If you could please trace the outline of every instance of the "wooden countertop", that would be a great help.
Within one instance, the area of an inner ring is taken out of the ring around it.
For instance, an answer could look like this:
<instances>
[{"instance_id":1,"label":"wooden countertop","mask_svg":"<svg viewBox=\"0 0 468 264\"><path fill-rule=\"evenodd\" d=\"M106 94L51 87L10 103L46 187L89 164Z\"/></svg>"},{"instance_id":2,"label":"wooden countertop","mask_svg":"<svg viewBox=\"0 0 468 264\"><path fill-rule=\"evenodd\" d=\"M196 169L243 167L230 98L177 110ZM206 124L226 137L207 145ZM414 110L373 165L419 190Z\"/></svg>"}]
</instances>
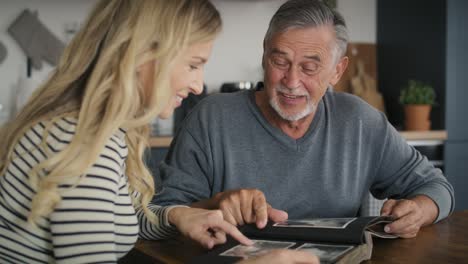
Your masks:
<instances>
[{"instance_id":1,"label":"wooden countertop","mask_svg":"<svg viewBox=\"0 0 468 264\"><path fill-rule=\"evenodd\" d=\"M151 137L149 143L151 147L158 147L162 148L165 147L169 147L171 142L172 142L173 137L171 136L166 136L162 137Z\"/></svg>"},{"instance_id":2,"label":"wooden countertop","mask_svg":"<svg viewBox=\"0 0 468 264\"><path fill-rule=\"evenodd\" d=\"M430 131L400 131L400 134L407 140L438 140L445 141L447 138L447 131L443 130L432 130Z\"/></svg>"},{"instance_id":3,"label":"wooden countertop","mask_svg":"<svg viewBox=\"0 0 468 264\"><path fill-rule=\"evenodd\" d=\"M407 140L412 140L410 141L419 140L432 140L445 141L447 138L447 131L443 130L433 130L429 131L400 131L400 134ZM169 147L173 137L169 136L162 137L150 137L150 147L158 147L160 148Z\"/></svg>"}]
</instances>

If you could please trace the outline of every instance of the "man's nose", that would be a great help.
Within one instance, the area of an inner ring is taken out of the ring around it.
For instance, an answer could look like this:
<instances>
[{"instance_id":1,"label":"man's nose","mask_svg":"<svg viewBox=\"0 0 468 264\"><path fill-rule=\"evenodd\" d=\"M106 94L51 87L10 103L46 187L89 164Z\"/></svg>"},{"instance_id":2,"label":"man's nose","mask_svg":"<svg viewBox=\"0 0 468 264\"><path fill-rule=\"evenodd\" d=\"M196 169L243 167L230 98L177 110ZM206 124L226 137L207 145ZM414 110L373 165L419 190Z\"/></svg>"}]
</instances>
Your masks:
<instances>
[{"instance_id":1,"label":"man's nose","mask_svg":"<svg viewBox=\"0 0 468 264\"><path fill-rule=\"evenodd\" d=\"M300 80L299 73L297 68L292 66L286 71L285 71L283 79L283 83L286 87L291 88L298 87Z\"/></svg>"}]
</instances>

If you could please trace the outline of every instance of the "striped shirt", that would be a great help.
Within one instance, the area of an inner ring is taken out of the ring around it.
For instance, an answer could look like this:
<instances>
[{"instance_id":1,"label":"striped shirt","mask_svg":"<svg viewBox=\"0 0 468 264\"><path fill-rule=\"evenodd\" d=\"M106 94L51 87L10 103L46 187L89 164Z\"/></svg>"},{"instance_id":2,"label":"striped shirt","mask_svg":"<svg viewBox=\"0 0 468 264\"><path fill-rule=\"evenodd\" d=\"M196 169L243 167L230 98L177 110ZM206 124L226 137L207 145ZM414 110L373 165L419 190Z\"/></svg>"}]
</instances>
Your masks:
<instances>
[{"instance_id":1,"label":"striped shirt","mask_svg":"<svg viewBox=\"0 0 468 264\"><path fill-rule=\"evenodd\" d=\"M160 239L174 235L175 229L167 222L167 214L169 207L160 207L150 203L149 208L159 217L161 225L155 226L149 222L141 209L135 209L132 204L128 189L128 180L125 174L125 164L128 151L125 139L125 131L119 130L109 139L97 160L75 187L69 188L77 183L69 179L57 186L62 199L47 218L40 218L36 228L27 223L27 217L30 211L32 199L36 193L36 189L30 184L28 174L35 165L47 158L47 153L57 153L69 144L75 132L77 118L67 117L58 120L50 127L45 146L41 145L45 124L39 123L26 132L14 148L15 157L9 165L4 175L0 175L0 263L114 263L131 249L139 236L145 239Z\"/></svg>"}]
</instances>

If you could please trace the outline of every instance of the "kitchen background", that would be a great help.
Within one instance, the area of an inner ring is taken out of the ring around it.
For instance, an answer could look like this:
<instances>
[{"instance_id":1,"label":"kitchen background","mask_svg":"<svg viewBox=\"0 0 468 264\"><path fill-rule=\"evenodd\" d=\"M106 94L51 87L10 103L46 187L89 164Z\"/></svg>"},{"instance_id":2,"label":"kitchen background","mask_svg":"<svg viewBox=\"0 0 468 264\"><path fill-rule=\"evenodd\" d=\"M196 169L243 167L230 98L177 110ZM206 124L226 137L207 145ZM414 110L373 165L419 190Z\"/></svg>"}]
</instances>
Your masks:
<instances>
[{"instance_id":1,"label":"kitchen background","mask_svg":"<svg viewBox=\"0 0 468 264\"><path fill-rule=\"evenodd\" d=\"M354 59L350 64L349 78L353 77L357 59L363 60L364 69L376 82L376 87L383 96L386 113L391 123L398 129L403 129L403 112L398 100L399 89L410 79L415 78L432 84L437 92L437 104L431 113L432 129L448 131L448 136L444 142L443 158L446 175L456 188L457 209L468 209L468 196L462 193L468 186L468 103L467 75L468 53L465 49L468 45L467 31L468 25L468 1L458 0L336 0L337 9L345 16L350 33L350 54ZM0 0L0 42L6 49L6 57L2 60L0 55L0 104L3 108L0 112L0 125L15 113L17 105L23 103L24 99L31 89L46 78L52 67L44 61L41 70L33 69L29 78L27 76L27 60L24 52L8 32L10 26L25 8L37 13L39 20L61 41L65 43L71 38L96 0ZM217 92L223 83L244 81L255 82L261 80L262 74L261 64L262 43L269 19L284 0L212 0L220 11L224 22L223 32L216 42L211 59L207 65L205 79L208 93Z\"/></svg>"},{"instance_id":2,"label":"kitchen background","mask_svg":"<svg viewBox=\"0 0 468 264\"><path fill-rule=\"evenodd\" d=\"M206 67L206 83L208 92L218 91L223 82L244 81L259 81L262 76L261 61L263 37L266 31L269 19L284 0L215 0L213 1L220 11L223 18L224 25L223 32L216 42L211 59ZM72 34L67 32L78 28L95 1L96 0L15 0L0 0L0 40L7 49L7 56L0 66L0 102L4 107L3 115L0 119L0 123L10 115L10 111L14 111L14 105L17 89L21 83L20 79L26 78L26 58L24 53L16 42L7 32L9 26L20 14L26 8L38 12L39 20L62 41L66 42ZM376 0L340 0L337 5L339 10L343 13L349 25L352 41L372 43L376 43ZM42 70L33 70L31 78L39 82L45 78L52 68L46 64Z\"/></svg>"}]
</instances>

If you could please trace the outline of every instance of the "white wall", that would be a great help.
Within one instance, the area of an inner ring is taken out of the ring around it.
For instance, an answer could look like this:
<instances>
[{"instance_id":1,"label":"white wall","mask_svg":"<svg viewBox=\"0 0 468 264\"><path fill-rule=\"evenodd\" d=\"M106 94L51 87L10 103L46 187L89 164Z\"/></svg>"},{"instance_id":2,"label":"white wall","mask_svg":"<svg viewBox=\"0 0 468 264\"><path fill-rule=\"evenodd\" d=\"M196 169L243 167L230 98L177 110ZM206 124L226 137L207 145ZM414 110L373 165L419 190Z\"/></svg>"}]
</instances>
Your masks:
<instances>
[{"instance_id":1,"label":"white wall","mask_svg":"<svg viewBox=\"0 0 468 264\"><path fill-rule=\"evenodd\" d=\"M223 82L244 80L257 82L262 76L261 62L262 48L262 40L267 28L268 22L275 11L285 0L212 0L220 11L224 22L223 32L216 42L211 59L207 66L205 78L209 91L217 91ZM0 41L7 47L8 53L7 57L0 67L0 103L8 110L14 107L13 101L18 84L18 79L26 76L26 58L20 48L7 32L8 27L24 8L28 8L39 11L39 19L53 32L61 39L65 41L65 24L72 22L82 22L95 0L66 1L62 0L0 0ZM350 32L351 41L376 43L376 0L338 0L338 9L344 16L347 21ZM42 70L33 72L33 77L43 80L52 67L48 66ZM0 123L5 119L0 112ZM3 110L3 115L7 114Z\"/></svg>"},{"instance_id":2,"label":"white wall","mask_svg":"<svg viewBox=\"0 0 468 264\"><path fill-rule=\"evenodd\" d=\"M348 28L350 32L350 40L354 42L376 43L377 25L377 0L337 0L337 9L344 17Z\"/></svg>"},{"instance_id":3,"label":"white wall","mask_svg":"<svg viewBox=\"0 0 468 264\"><path fill-rule=\"evenodd\" d=\"M77 21L82 21L88 12L95 0L81 0L77 1L51 0L0 0L0 41L6 46L8 54L2 64L0 64L0 103L4 108L0 115L0 124L6 119L5 115L9 115L13 111L15 94L17 89L19 78L24 78L26 75L26 57L23 52L13 38L8 34L7 29L17 16L26 8L38 11L39 19L58 37L64 41L65 39L65 23ZM44 80L52 67L44 62L42 71L33 71L32 76L35 80Z\"/></svg>"},{"instance_id":4,"label":"white wall","mask_svg":"<svg viewBox=\"0 0 468 264\"><path fill-rule=\"evenodd\" d=\"M220 37L216 40L211 59L206 68L206 82L207 86L210 91L218 90L223 82L238 81L259 81L262 77L262 71L261 62L263 37L266 32L270 18L278 8L285 0L253 1L213 0L213 2L220 11L223 19L224 27Z\"/></svg>"}]
</instances>

